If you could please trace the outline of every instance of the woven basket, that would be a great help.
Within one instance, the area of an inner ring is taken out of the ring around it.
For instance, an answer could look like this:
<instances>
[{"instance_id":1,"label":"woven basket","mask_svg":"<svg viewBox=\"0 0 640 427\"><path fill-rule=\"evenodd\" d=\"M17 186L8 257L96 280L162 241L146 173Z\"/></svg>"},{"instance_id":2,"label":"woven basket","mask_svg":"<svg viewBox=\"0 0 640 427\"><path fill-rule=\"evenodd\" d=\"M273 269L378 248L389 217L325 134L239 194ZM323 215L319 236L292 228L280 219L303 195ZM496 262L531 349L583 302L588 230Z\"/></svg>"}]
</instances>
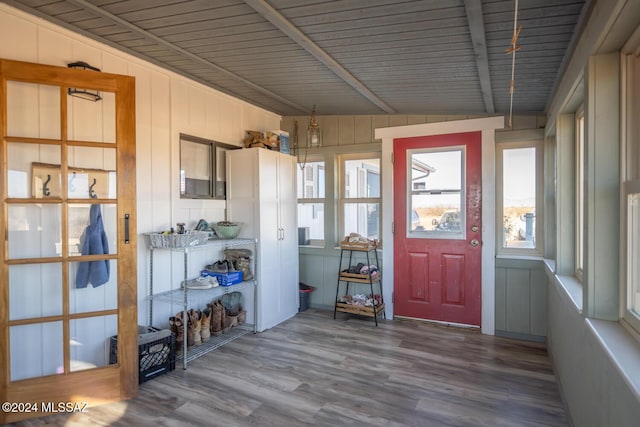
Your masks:
<instances>
[{"instance_id":1,"label":"woven basket","mask_svg":"<svg viewBox=\"0 0 640 427\"><path fill-rule=\"evenodd\" d=\"M183 248L206 243L208 239L209 233L204 231L190 231L186 234L173 234L151 233L146 233L150 241L150 246L154 247Z\"/></svg>"}]
</instances>

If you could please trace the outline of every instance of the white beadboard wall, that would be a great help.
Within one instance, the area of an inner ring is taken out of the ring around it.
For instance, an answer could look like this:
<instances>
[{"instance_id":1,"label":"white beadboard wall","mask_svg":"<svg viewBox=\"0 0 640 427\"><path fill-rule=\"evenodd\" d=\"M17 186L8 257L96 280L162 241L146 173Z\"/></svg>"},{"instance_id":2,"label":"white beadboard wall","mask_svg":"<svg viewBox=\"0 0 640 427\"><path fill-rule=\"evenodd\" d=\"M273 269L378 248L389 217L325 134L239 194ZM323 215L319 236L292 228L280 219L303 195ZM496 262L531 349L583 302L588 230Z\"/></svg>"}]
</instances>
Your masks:
<instances>
[{"instance_id":1,"label":"white beadboard wall","mask_svg":"<svg viewBox=\"0 0 640 427\"><path fill-rule=\"evenodd\" d=\"M147 243L142 233L167 229L179 222L185 222L190 228L201 218L213 221L225 219L225 202L217 200L197 200L179 199L179 134L184 133L235 145L241 144L245 129L271 130L280 128L281 117L144 61L15 9L5 4L0 4L0 57L10 59L66 67L69 62L84 61L106 72L134 76L136 80L136 117L138 272L139 324L147 324L147 303L145 298L149 280L149 265ZM155 280L154 286L159 292L181 280L183 270L182 256L173 256L173 261L169 262L170 253L158 252L154 264L155 278L173 277L171 281ZM165 325L167 314L177 311L180 307L170 307L165 311L154 307L154 324ZM193 260L193 270L198 268L200 260Z\"/></svg>"}]
</instances>

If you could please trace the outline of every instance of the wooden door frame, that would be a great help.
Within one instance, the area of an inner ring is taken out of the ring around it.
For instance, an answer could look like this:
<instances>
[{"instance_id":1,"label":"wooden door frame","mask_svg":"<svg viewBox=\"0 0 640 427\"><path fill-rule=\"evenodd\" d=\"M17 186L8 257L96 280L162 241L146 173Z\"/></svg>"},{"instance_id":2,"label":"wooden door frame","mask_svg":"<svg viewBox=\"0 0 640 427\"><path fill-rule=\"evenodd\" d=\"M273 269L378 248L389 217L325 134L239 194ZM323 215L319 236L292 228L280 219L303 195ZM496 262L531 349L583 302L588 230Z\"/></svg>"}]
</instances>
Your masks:
<instances>
[{"instance_id":1,"label":"wooden door frame","mask_svg":"<svg viewBox=\"0 0 640 427\"><path fill-rule=\"evenodd\" d=\"M0 396L2 401L17 402L81 402L91 405L134 397L138 392L137 303L137 259L135 147L135 81L133 77L108 73L78 70L62 67L0 58L0 153L0 162L6 168L6 146L9 140L16 142L24 140L36 141L41 138L5 136L7 127L6 104L6 80L60 86L60 97L61 133L57 139L42 139L43 143L64 145L67 141L66 124L67 111L66 102L66 89L70 86L115 93L116 143L89 143L125 152L117 155L117 212L119 224L117 232L118 246L118 343L118 368L114 365L102 366L91 370L46 376L47 387L41 387L42 376L11 382L8 357L0 362ZM0 317L0 355L9 355L9 293L7 284L0 287L0 306L4 312ZM38 412L10 413L0 413L0 423L10 422L47 415L40 406ZM0 215L0 235L6 235L5 219L6 178L0 175L0 195L3 199ZM7 247L5 242L0 249L0 276L4 280L8 275ZM75 386L93 390L89 396L78 393ZM70 357L67 353L64 357L64 365L68 368ZM59 259L65 262L74 261L65 255ZM130 225L125 235L125 221ZM73 141L80 144L87 144L86 141Z\"/></svg>"},{"instance_id":2,"label":"wooden door frame","mask_svg":"<svg viewBox=\"0 0 640 427\"><path fill-rule=\"evenodd\" d=\"M393 201L394 197L393 166L392 158L394 139L481 131L482 138L481 148L482 164L482 290L481 330L483 334L495 335L495 223L495 129L504 129L504 116L492 117L382 128L375 129L375 139L382 139L382 158L381 162L382 184L382 199L388 201L382 205L382 217L392 219L382 223L382 241L393 242L392 222L394 217ZM385 302L386 318L393 318L394 265L394 255L393 244L385 246L382 255L382 265L383 291Z\"/></svg>"}]
</instances>

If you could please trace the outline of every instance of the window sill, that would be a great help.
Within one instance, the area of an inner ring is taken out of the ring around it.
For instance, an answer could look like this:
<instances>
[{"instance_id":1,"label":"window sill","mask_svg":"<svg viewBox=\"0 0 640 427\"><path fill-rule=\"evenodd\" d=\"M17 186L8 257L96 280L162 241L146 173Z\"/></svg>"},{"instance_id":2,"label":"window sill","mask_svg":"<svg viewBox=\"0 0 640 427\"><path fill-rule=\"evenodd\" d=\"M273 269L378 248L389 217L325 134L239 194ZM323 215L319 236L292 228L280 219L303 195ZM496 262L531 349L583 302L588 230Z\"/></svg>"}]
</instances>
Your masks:
<instances>
[{"instance_id":1,"label":"window sill","mask_svg":"<svg viewBox=\"0 0 640 427\"><path fill-rule=\"evenodd\" d=\"M549 277L556 287L560 289L562 294L570 301L572 306L581 314L583 311L583 287L581 282L574 276L556 275L555 272L555 261L547 259L543 259L547 275Z\"/></svg>"},{"instance_id":2,"label":"window sill","mask_svg":"<svg viewBox=\"0 0 640 427\"><path fill-rule=\"evenodd\" d=\"M497 256L496 254L496 259L505 259L522 260L541 261L545 260L541 256L537 255L521 255L513 254L515 255L505 254L498 254Z\"/></svg>"},{"instance_id":3,"label":"window sill","mask_svg":"<svg viewBox=\"0 0 640 427\"><path fill-rule=\"evenodd\" d=\"M640 342L633 337L619 322L608 321L592 319L586 319L587 324L590 328L615 366L618 370L636 398L640 401L640 368Z\"/></svg>"}]
</instances>

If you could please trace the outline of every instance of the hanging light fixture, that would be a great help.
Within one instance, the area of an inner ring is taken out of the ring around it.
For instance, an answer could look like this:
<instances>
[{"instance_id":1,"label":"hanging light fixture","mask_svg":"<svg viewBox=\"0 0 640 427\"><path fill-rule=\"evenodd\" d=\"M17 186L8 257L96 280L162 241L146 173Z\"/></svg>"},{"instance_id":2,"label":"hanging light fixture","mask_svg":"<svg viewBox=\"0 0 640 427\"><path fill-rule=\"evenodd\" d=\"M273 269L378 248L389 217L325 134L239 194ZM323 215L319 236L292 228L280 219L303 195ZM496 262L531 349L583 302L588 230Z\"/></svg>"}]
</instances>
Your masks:
<instances>
[{"instance_id":1,"label":"hanging light fixture","mask_svg":"<svg viewBox=\"0 0 640 427\"><path fill-rule=\"evenodd\" d=\"M322 139L321 130L318 123L316 119L316 113L315 106L314 104L312 111L309 126L307 130L307 147L322 147Z\"/></svg>"},{"instance_id":2,"label":"hanging light fixture","mask_svg":"<svg viewBox=\"0 0 640 427\"><path fill-rule=\"evenodd\" d=\"M93 91L88 89L74 88L68 88L68 95L95 102L100 101L102 98L98 90ZM68 65L69 68L81 69L95 71L100 72L100 69L92 66L85 62L80 61L76 62L70 63Z\"/></svg>"}]
</instances>

